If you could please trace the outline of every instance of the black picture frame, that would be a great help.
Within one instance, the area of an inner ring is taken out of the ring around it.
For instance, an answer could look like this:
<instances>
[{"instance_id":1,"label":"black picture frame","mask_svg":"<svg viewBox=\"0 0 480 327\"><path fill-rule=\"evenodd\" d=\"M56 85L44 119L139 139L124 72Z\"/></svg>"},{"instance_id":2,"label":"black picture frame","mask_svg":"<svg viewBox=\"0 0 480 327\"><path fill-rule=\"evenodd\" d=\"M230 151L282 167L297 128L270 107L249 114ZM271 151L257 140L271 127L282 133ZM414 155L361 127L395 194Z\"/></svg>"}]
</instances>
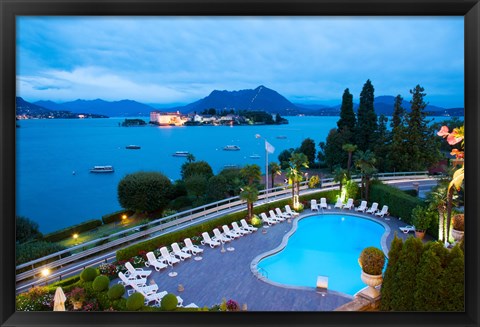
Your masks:
<instances>
[{"instance_id":1,"label":"black picture frame","mask_svg":"<svg viewBox=\"0 0 480 327\"><path fill-rule=\"evenodd\" d=\"M72 0L0 0L1 48L0 137L1 150L0 171L1 190L0 205L1 260L0 277L0 321L3 326L84 326L222 326L226 325L265 326L353 326L357 325L414 326L432 325L437 326L478 326L479 273L478 269L479 247L478 206L480 202L478 170L480 166L479 138L480 82L479 62L480 54L480 5L477 0L397 0L393 1L381 0L271 0L114 0L90 1ZM15 228L15 88L16 81L15 68L15 19L17 15L188 15L196 16L209 15L283 15L294 16L339 15L345 16L370 15L394 16L398 15L427 16L460 15L465 17L465 89L466 161L465 200L468 204L465 209L467 229L466 236L466 305L464 313L434 313L310 312L289 312L203 313L120 313L96 312L90 313L54 312L15 312L15 260L14 256Z\"/></svg>"}]
</instances>

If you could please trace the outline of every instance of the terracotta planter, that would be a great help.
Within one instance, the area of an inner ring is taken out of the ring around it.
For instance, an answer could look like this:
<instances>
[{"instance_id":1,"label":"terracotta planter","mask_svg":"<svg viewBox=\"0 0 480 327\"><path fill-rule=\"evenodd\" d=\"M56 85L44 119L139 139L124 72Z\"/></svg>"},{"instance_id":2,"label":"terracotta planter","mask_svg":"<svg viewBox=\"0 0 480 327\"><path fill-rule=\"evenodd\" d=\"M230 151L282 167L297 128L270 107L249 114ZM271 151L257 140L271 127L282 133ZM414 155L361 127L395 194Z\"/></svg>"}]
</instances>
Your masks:
<instances>
[{"instance_id":1,"label":"terracotta planter","mask_svg":"<svg viewBox=\"0 0 480 327\"><path fill-rule=\"evenodd\" d=\"M423 240L423 239L425 235L425 231L415 231L415 237L421 239L419 240Z\"/></svg>"},{"instance_id":2,"label":"terracotta planter","mask_svg":"<svg viewBox=\"0 0 480 327\"><path fill-rule=\"evenodd\" d=\"M383 276L381 275L372 275L368 274L363 271L362 270L361 278L364 283L368 285L368 288L364 289L361 293L371 298L377 298L380 294L380 292L374 287L381 285L383 281Z\"/></svg>"},{"instance_id":3,"label":"terracotta planter","mask_svg":"<svg viewBox=\"0 0 480 327\"><path fill-rule=\"evenodd\" d=\"M456 242L460 242L464 235L464 231L460 231L455 229L452 229L451 232L452 237L453 237Z\"/></svg>"},{"instance_id":4,"label":"terracotta planter","mask_svg":"<svg viewBox=\"0 0 480 327\"><path fill-rule=\"evenodd\" d=\"M74 310L78 310L82 309L83 302L81 301L73 301L72 304L73 304L73 308Z\"/></svg>"}]
</instances>

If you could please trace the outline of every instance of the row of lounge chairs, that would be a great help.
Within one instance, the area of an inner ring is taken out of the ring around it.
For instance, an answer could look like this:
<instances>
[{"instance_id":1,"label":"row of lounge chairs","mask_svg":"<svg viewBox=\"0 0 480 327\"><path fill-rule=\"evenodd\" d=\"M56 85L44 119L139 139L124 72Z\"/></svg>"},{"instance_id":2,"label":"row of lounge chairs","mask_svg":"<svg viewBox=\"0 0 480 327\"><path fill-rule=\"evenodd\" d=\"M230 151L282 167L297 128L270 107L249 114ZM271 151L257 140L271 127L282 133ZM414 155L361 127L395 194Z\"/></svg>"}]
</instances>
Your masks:
<instances>
[{"instance_id":1,"label":"row of lounge chairs","mask_svg":"<svg viewBox=\"0 0 480 327\"><path fill-rule=\"evenodd\" d=\"M210 246L212 248L229 242L240 237L252 233L258 229L247 223L245 219L240 220L240 227L237 222L232 222L232 230L226 225L222 225L222 232L217 228L213 229L213 237L210 236L208 232L203 232L201 244Z\"/></svg>"},{"instance_id":2,"label":"row of lounge chairs","mask_svg":"<svg viewBox=\"0 0 480 327\"><path fill-rule=\"evenodd\" d=\"M282 222L290 218L294 218L300 214L291 209L289 205L285 205L285 212L281 212L280 208L276 208L273 210L269 210L269 216L265 213L264 212L260 214L263 223L265 223L271 226L280 222Z\"/></svg>"},{"instance_id":3,"label":"row of lounge chairs","mask_svg":"<svg viewBox=\"0 0 480 327\"><path fill-rule=\"evenodd\" d=\"M385 215L389 215L388 210L388 206L384 205L380 211L378 208L378 203L374 201L369 209L366 201L362 201L360 205L356 209L354 206L353 199L351 198L348 199L346 204L343 204L343 201L339 198L333 208L354 210L360 212L373 214L380 217L384 217ZM328 209L328 205L325 198L321 198L318 204L316 199L311 199L311 211L319 211L319 209Z\"/></svg>"}]
</instances>

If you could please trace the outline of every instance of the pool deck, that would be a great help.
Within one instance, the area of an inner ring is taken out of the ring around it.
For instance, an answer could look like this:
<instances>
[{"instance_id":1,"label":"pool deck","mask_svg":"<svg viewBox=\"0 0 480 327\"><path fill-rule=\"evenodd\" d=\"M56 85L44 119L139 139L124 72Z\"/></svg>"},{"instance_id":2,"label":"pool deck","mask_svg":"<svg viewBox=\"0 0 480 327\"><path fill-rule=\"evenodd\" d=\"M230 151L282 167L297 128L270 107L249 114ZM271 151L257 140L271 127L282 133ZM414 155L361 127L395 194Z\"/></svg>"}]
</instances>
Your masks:
<instances>
[{"instance_id":1,"label":"pool deck","mask_svg":"<svg viewBox=\"0 0 480 327\"><path fill-rule=\"evenodd\" d=\"M283 222L266 229L267 233L263 235L261 227L256 231L224 245L225 250L233 246L234 251L226 251L222 253L221 246L213 249L207 246L201 246L205 251L199 255L203 259L198 261L191 258L159 272L153 271L147 282L155 281L159 287L159 291L167 291L183 297L184 305L194 303L200 307L206 306L210 307L221 302L223 298L236 300L241 306L246 304L249 311L330 311L350 301L354 297L330 290L323 294L318 292L313 288L291 288L275 286L258 278L252 273L250 266L255 257L278 247L282 242L284 235L292 229L293 223ZM404 239L413 234L403 234L398 228L407 225L393 217L380 218L367 214L357 214L387 224L391 231L386 240L387 247L393 238L394 231L398 231L397 235ZM325 213L357 213L353 211L329 209ZM308 209L302 213L300 217L319 214ZM168 276L171 271L177 272L177 276L173 277ZM178 288L179 284L183 284L184 290L179 293ZM118 283L116 278L112 283Z\"/></svg>"}]
</instances>

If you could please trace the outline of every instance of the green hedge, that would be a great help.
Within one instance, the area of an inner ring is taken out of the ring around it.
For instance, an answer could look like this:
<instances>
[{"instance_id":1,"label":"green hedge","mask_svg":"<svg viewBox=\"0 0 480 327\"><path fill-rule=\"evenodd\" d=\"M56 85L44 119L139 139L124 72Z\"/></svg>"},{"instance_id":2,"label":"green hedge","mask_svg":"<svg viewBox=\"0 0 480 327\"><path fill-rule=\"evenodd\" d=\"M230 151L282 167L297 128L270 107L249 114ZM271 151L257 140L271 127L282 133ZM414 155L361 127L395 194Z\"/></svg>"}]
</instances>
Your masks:
<instances>
[{"instance_id":1,"label":"green hedge","mask_svg":"<svg viewBox=\"0 0 480 327\"><path fill-rule=\"evenodd\" d=\"M139 251L152 251L162 246L167 246L174 242L183 241L186 237L190 237L201 234L203 232L212 230L225 224L230 224L235 221L239 221L247 216L247 210L242 211L230 214L208 221L202 222L196 225L177 231L163 235L157 237L143 242L138 243L126 248L121 249L116 252L116 257L117 261L122 261L127 260L134 256L138 255ZM253 210L256 215L278 207L283 209L286 204L291 204L291 198L278 201L258 206ZM300 197L300 201L308 201L314 198L327 197L329 202L334 202L334 200L339 191L322 191Z\"/></svg>"},{"instance_id":2,"label":"green hedge","mask_svg":"<svg viewBox=\"0 0 480 327\"><path fill-rule=\"evenodd\" d=\"M36 241L32 242L18 244L16 246L16 265L20 265L27 262L40 258L44 257L50 254L66 249L67 248L58 244L43 241ZM46 260L45 260L35 265L40 266L46 264L50 262L58 259L58 257ZM67 252L64 256L68 256ZM30 268L27 268L28 271Z\"/></svg>"},{"instance_id":3,"label":"green hedge","mask_svg":"<svg viewBox=\"0 0 480 327\"><path fill-rule=\"evenodd\" d=\"M384 205L388 206L390 214L395 217L399 217L407 224L412 224L411 211L418 205L422 206L426 204L420 199L409 195L397 188L385 184L373 183L370 187L369 195L371 203L375 202L379 203L379 210Z\"/></svg>"},{"instance_id":4,"label":"green hedge","mask_svg":"<svg viewBox=\"0 0 480 327\"><path fill-rule=\"evenodd\" d=\"M135 211L127 210L121 210L113 213L102 216L102 220L103 224L109 224L115 222L120 222L122 219L122 217L125 213L127 216L131 216L134 212Z\"/></svg>"},{"instance_id":5,"label":"green hedge","mask_svg":"<svg viewBox=\"0 0 480 327\"><path fill-rule=\"evenodd\" d=\"M60 230L44 235L43 240L51 242L57 242L69 238L74 234L89 231L102 225L102 221L97 219L98 220L91 220Z\"/></svg>"}]
</instances>

